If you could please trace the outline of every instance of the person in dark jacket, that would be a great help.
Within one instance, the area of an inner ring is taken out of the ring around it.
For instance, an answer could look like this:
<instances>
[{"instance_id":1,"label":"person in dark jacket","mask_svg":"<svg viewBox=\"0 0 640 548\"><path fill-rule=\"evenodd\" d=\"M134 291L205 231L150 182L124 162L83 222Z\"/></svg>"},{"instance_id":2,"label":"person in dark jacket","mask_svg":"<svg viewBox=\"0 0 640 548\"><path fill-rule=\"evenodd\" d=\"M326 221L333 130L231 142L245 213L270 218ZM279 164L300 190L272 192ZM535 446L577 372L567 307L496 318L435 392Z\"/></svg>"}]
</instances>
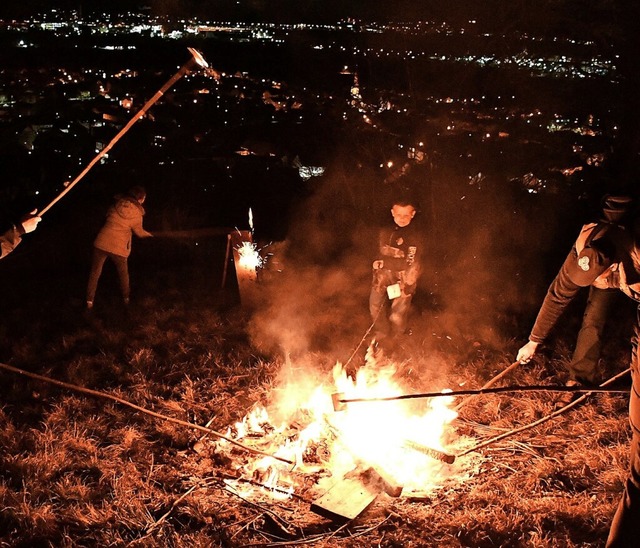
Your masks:
<instances>
[{"instance_id":1,"label":"person in dark jacket","mask_svg":"<svg viewBox=\"0 0 640 548\"><path fill-rule=\"evenodd\" d=\"M582 288L595 283L600 287L618 289L639 304L632 345L630 365L632 381L629 405L629 419L632 436L630 448L629 474L625 483L624 491L611 525L606 548L626 548L640 545L637 525L640 521L640 358L638 350L638 342L640 335L640 219L636 214L627 226L611 226L606 230L594 235L594 225L584 225L577 241L548 290L527 343L517 352L517 360L524 364L530 361L539 346L545 339L566 307Z\"/></svg>"},{"instance_id":2,"label":"person in dark jacket","mask_svg":"<svg viewBox=\"0 0 640 548\"><path fill-rule=\"evenodd\" d=\"M569 377L568 384L596 385L601 373L599 369L600 356L603 343L602 337L607 320L621 296L621 292L614 288L610 288L600 281L595 281L589 288L589 294L583 317L581 327L578 333L575 347L571 360L568 365ZM606 195L601 202L602 209L598 223L605 228L612 225L625 226L628 222L635 205L633 199L627 196ZM572 394L565 394L570 398Z\"/></svg>"},{"instance_id":3,"label":"person in dark jacket","mask_svg":"<svg viewBox=\"0 0 640 548\"><path fill-rule=\"evenodd\" d=\"M528 362L535 353L539 344L545 341L562 313L583 287L587 287L593 284L602 287L608 287L608 277L615 268L614 257L615 252L610 233L597 238L598 234L594 234L595 224L584 225L577 240L547 292L530 334L529 340L518 352L517 359L523 363Z\"/></svg>"},{"instance_id":4,"label":"person in dark jacket","mask_svg":"<svg viewBox=\"0 0 640 548\"><path fill-rule=\"evenodd\" d=\"M0 258L4 258L18 246L21 241L23 235L34 231L41 220L36 211L34 211L23 217L19 223L10 225L0 232Z\"/></svg>"},{"instance_id":5,"label":"person in dark jacket","mask_svg":"<svg viewBox=\"0 0 640 548\"><path fill-rule=\"evenodd\" d=\"M423 252L422 238L412 221L416 213L414 205L408 201L396 200L391 209L393 224L380 230L378 252L372 264L373 274L369 302L370 313L375 326L375 336L378 341L390 335L397 335L405 332L412 299L420 273L420 263Z\"/></svg>"},{"instance_id":6,"label":"person in dark jacket","mask_svg":"<svg viewBox=\"0 0 640 548\"><path fill-rule=\"evenodd\" d=\"M142 238L152 237L154 235L143 228L143 217L145 211L142 205L146 198L146 190L140 186L135 186L124 195L116 195L114 204L108 211L105 223L99 232L94 242L92 263L87 288L86 303L87 309L92 309L99 280L105 262L108 257L115 265L118 275L124 305L129 305L130 293L130 287L128 267L128 258L131 252L132 234Z\"/></svg>"}]
</instances>

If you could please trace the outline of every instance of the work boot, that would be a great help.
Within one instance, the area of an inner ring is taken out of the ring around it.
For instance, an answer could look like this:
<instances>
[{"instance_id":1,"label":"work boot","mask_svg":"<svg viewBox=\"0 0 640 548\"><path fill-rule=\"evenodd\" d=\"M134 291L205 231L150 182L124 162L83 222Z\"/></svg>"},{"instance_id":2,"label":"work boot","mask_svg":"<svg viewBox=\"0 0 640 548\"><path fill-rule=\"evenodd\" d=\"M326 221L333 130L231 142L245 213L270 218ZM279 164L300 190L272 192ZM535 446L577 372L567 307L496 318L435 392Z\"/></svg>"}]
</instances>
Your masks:
<instances>
[{"instance_id":1,"label":"work boot","mask_svg":"<svg viewBox=\"0 0 640 548\"><path fill-rule=\"evenodd\" d=\"M557 409L564 407L569 404L582 395L582 393L576 392L560 392L556 397L554 403L554 407ZM578 387L584 384L578 380L574 379L568 379L565 384L566 387Z\"/></svg>"},{"instance_id":2,"label":"work boot","mask_svg":"<svg viewBox=\"0 0 640 548\"><path fill-rule=\"evenodd\" d=\"M600 385L597 381L585 378L580 376L576 376L574 382L577 383L572 386L578 385L583 386L587 388L596 387Z\"/></svg>"}]
</instances>

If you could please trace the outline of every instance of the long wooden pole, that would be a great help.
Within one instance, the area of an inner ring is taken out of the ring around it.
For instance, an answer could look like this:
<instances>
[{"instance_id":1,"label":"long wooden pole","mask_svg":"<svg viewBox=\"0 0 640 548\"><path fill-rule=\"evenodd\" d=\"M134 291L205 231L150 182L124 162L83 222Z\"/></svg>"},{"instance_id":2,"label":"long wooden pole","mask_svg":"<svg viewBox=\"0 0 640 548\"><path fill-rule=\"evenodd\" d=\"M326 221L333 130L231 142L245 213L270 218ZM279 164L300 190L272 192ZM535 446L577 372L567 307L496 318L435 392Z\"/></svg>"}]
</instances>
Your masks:
<instances>
[{"instance_id":1,"label":"long wooden pole","mask_svg":"<svg viewBox=\"0 0 640 548\"><path fill-rule=\"evenodd\" d=\"M401 400L446 397L455 397L465 395L481 395L507 393L528 392L558 392L581 393L597 393L601 392L612 393L627 393L629 389L604 386L595 387L575 386L553 385L514 385L510 386L497 387L482 389L468 389L449 391L404 394L393 396L348 398L344 397L343 393L335 393L331 396L337 404L363 403L370 402L384 402Z\"/></svg>"},{"instance_id":2,"label":"long wooden pole","mask_svg":"<svg viewBox=\"0 0 640 548\"><path fill-rule=\"evenodd\" d=\"M152 98L148 100L138 113L129 120L129 121L97 155L93 159L73 181L69 182L56 198L55 198L45 207L38 212L38 216L42 217L49 209L66 195L93 167L102 158L107 154L116 143L121 139L138 120L142 118L150 107L154 104L181 78L195 65L204 62L196 51L189 49L192 55L191 59L180 68L156 93Z\"/></svg>"},{"instance_id":3,"label":"long wooden pole","mask_svg":"<svg viewBox=\"0 0 640 548\"><path fill-rule=\"evenodd\" d=\"M204 432L224 440L248 452L275 459L288 464L296 464L291 460L264 452L242 444L212 429L155 412L113 395L57 380L52 378L29 372L0 362L0 368L44 382L92 396L111 400L134 409L148 415Z\"/></svg>"},{"instance_id":4,"label":"long wooden pole","mask_svg":"<svg viewBox=\"0 0 640 548\"><path fill-rule=\"evenodd\" d=\"M481 388L482 391L490 387L517 367L520 363L520 361L515 361L506 368L484 384ZM471 400L474 396L469 396L456 405L455 409L457 411Z\"/></svg>"}]
</instances>

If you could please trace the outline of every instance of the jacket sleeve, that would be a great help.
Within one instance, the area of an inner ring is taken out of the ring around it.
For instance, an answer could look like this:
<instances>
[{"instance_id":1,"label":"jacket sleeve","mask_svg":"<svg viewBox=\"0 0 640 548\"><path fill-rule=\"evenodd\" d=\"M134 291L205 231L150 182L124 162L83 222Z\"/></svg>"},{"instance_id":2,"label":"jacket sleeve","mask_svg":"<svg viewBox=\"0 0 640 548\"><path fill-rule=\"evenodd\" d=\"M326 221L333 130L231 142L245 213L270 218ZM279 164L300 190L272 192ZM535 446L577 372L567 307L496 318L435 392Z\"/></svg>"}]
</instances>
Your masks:
<instances>
[{"instance_id":1,"label":"jacket sleeve","mask_svg":"<svg viewBox=\"0 0 640 548\"><path fill-rule=\"evenodd\" d=\"M137 237L142 238L151 237L154 235L143 228L142 217L143 216L140 216L139 221L134 223L131 228L133 232Z\"/></svg>"},{"instance_id":2,"label":"jacket sleeve","mask_svg":"<svg viewBox=\"0 0 640 548\"><path fill-rule=\"evenodd\" d=\"M10 229L3 232L0 236L0 258L3 258L13 251L17 245L21 242L21 236L24 232L21 226L17 226L13 225Z\"/></svg>"},{"instance_id":3,"label":"jacket sleeve","mask_svg":"<svg viewBox=\"0 0 640 548\"><path fill-rule=\"evenodd\" d=\"M424 254L423 244L423 240L417 237L412 239L411 244L408 249L406 260L406 267L404 280L406 284L413 286L417 283L417 281L420 276L422 268L422 262Z\"/></svg>"},{"instance_id":4,"label":"jacket sleeve","mask_svg":"<svg viewBox=\"0 0 640 548\"><path fill-rule=\"evenodd\" d=\"M566 266L574 251L572 250L570 254L550 286L543 301L530 335L529 340L539 343L543 342L547 337L568 305L578 293L581 287L572 282L568 275Z\"/></svg>"}]
</instances>

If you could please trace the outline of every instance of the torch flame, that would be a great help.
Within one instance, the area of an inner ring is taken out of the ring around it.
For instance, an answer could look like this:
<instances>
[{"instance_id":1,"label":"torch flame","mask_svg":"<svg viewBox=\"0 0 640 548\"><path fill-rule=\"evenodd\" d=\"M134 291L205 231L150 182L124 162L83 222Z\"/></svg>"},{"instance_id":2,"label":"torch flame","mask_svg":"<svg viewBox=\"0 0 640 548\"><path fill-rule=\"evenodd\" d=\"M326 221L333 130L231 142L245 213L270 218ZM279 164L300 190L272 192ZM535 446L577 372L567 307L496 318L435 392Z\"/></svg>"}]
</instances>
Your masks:
<instances>
[{"instance_id":1,"label":"torch flame","mask_svg":"<svg viewBox=\"0 0 640 548\"><path fill-rule=\"evenodd\" d=\"M240 266L248 270L256 270L264 265L264 260L260 255L259 251L255 243L246 241L237 248Z\"/></svg>"}]
</instances>

